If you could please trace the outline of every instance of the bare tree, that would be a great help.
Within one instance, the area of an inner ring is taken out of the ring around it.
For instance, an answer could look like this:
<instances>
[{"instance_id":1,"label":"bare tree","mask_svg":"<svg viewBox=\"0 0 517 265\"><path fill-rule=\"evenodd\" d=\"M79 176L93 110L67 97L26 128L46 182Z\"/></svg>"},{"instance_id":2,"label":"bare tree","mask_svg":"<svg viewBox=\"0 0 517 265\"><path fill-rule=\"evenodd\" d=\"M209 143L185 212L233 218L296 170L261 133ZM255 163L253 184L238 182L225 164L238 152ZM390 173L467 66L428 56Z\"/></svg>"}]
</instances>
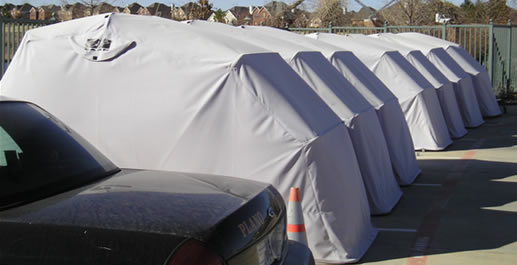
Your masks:
<instances>
[{"instance_id":1,"label":"bare tree","mask_svg":"<svg viewBox=\"0 0 517 265\"><path fill-rule=\"evenodd\" d=\"M213 5L207 0L198 0L197 4L193 6L194 7L190 10L190 14L188 14L188 18L191 19L197 19L206 20L211 14Z\"/></svg>"},{"instance_id":2,"label":"bare tree","mask_svg":"<svg viewBox=\"0 0 517 265\"><path fill-rule=\"evenodd\" d=\"M313 14L315 18L319 18L321 21L321 26L327 27L331 24L337 26L346 24L346 18L344 14L344 10L342 6L342 0L320 0L316 10Z\"/></svg>"},{"instance_id":3,"label":"bare tree","mask_svg":"<svg viewBox=\"0 0 517 265\"><path fill-rule=\"evenodd\" d=\"M273 3L268 4L271 8L273 13L271 18L267 20L264 24L268 26L277 27L285 27L294 24L294 21L298 18L302 11L297 8L305 1L303 0L296 0L291 4L287 5L283 2L276 6L272 6Z\"/></svg>"},{"instance_id":4,"label":"bare tree","mask_svg":"<svg viewBox=\"0 0 517 265\"><path fill-rule=\"evenodd\" d=\"M423 9L423 5L424 7L422 0L402 0L397 3L397 4L400 9L405 17L407 26L408 25L415 25L419 24L420 20L422 19L421 12Z\"/></svg>"}]
</instances>

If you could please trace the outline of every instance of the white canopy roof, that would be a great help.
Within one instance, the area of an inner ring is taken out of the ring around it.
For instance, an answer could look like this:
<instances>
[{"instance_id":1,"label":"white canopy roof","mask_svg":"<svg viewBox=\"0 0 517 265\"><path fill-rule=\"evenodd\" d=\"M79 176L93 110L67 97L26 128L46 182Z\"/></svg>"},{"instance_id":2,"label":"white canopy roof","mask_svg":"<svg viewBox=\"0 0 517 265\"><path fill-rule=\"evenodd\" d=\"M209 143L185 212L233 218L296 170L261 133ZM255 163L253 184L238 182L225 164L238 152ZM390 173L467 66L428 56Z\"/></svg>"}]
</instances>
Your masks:
<instances>
[{"instance_id":1,"label":"white canopy roof","mask_svg":"<svg viewBox=\"0 0 517 265\"><path fill-rule=\"evenodd\" d=\"M244 27L249 31L266 34L272 38L276 38L284 41L295 47L304 46L303 51L307 50L318 51L322 52L336 69L340 72L367 101L377 109L377 114L385 136L393 167L400 184L406 185L412 183L420 171L417 165L412 141L406 121L396 98L382 82L350 51L346 51L341 48L297 34L283 30L274 29L269 27L249 27Z\"/></svg>"},{"instance_id":2,"label":"white canopy roof","mask_svg":"<svg viewBox=\"0 0 517 265\"><path fill-rule=\"evenodd\" d=\"M408 38L407 35L401 34L382 34L381 37L386 40L405 46L422 51L433 64L453 83L460 109L465 126L470 127L476 127L483 124L483 120L471 76L463 70L449 54L442 48L438 47L420 39Z\"/></svg>"},{"instance_id":3,"label":"white canopy roof","mask_svg":"<svg viewBox=\"0 0 517 265\"><path fill-rule=\"evenodd\" d=\"M434 87L398 52L375 43L375 39L367 38L359 39L326 33L318 33L316 34L310 34L316 39L342 47L353 52L371 70L379 77L395 95L398 99L407 121L415 147L416 149L441 150L445 148L452 143L441 109Z\"/></svg>"},{"instance_id":4,"label":"white canopy roof","mask_svg":"<svg viewBox=\"0 0 517 265\"><path fill-rule=\"evenodd\" d=\"M501 111L497 103L492 85L489 78L487 70L482 66L464 49L458 44L424 34L416 33L401 33L401 35L408 39L415 39L427 42L430 45L443 48L462 68L465 71L471 75L482 115L488 117L500 115Z\"/></svg>"},{"instance_id":5,"label":"white canopy roof","mask_svg":"<svg viewBox=\"0 0 517 265\"><path fill-rule=\"evenodd\" d=\"M439 99L442 110L449 132L452 137L463 137L467 132L464 125L452 83L423 55L421 51L414 49L392 42L383 39L383 35L393 33L383 33L365 36L361 34L349 35L355 38L366 38L371 37L376 39L376 42L387 48L395 50L402 54L437 90L437 95Z\"/></svg>"},{"instance_id":6,"label":"white canopy roof","mask_svg":"<svg viewBox=\"0 0 517 265\"><path fill-rule=\"evenodd\" d=\"M390 212L399 200L402 194L394 176L387 146L382 129L374 109L357 91L330 63L320 52L310 51L302 46L290 44L283 40L260 31L250 29L250 27L235 27L220 23L213 23L202 21L191 21L190 26L212 31L254 44L272 51L278 51L287 62L312 88L345 123L348 127L368 196L368 200L370 204L370 209L373 214L384 214Z\"/></svg>"},{"instance_id":7,"label":"white canopy roof","mask_svg":"<svg viewBox=\"0 0 517 265\"><path fill-rule=\"evenodd\" d=\"M2 95L33 101L50 111L77 131L121 167L173 170L228 175L272 183L287 199L290 186L296 186L302 189L302 204L310 247L318 260L336 263L355 261L361 257L377 235L370 221L370 213L366 194L348 132L341 120L277 54L217 33L194 28L189 25L155 17L110 14L90 17L57 24L29 31L25 36L8 70L2 79L0 91Z\"/></svg>"}]
</instances>

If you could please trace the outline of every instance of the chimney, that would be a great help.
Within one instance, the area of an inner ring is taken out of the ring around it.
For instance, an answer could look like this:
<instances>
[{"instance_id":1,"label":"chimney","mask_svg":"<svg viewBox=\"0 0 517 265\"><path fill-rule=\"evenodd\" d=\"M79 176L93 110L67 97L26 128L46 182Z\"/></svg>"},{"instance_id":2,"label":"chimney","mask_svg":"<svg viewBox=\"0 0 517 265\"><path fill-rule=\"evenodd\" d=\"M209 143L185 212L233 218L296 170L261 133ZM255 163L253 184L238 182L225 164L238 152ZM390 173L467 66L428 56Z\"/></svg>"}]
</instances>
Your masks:
<instances>
[{"instance_id":1,"label":"chimney","mask_svg":"<svg viewBox=\"0 0 517 265\"><path fill-rule=\"evenodd\" d=\"M253 12L253 6L250 5L249 8L249 14L251 15Z\"/></svg>"}]
</instances>

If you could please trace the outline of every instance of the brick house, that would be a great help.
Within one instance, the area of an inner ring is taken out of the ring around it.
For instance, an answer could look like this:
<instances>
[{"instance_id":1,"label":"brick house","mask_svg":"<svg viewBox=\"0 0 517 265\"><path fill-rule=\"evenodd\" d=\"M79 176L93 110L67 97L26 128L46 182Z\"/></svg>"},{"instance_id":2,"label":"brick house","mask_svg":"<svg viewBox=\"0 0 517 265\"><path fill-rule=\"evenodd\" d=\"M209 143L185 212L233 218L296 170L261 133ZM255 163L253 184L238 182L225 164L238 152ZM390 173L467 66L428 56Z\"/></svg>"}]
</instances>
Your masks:
<instances>
[{"instance_id":1,"label":"brick house","mask_svg":"<svg viewBox=\"0 0 517 265\"><path fill-rule=\"evenodd\" d=\"M96 6L93 10L93 15L95 15L107 13L118 13L120 12L120 8L116 7L104 2L102 2L102 3Z\"/></svg>"},{"instance_id":2,"label":"brick house","mask_svg":"<svg viewBox=\"0 0 517 265\"><path fill-rule=\"evenodd\" d=\"M164 4L156 2L147 7L147 9L148 15L161 17L165 18L170 19L172 18L171 13L171 7Z\"/></svg>"},{"instance_id":3,"label":"brick house","mask_svg":"<svg viewBox=\"0 0 517 265\"><path fill-rule=\"evenodd\" d=\"M84 5L80 3L74 3L76 4L62 6L61 10L58 15L60 19L60 21L65 21L83 17L90 15L89 9Z\"/></svg>"},{"instance_id":4,"label":"brick house","mask_svg":"<svg viewBox=\"0 0 517 265\"><path fill-rule=\"evenodd\" d=\"M198 7L199 5L198 4L193 2L189 2L189 3L182 5L184 6L178 7L173 5L171 12L171 18L175 20L181 21L189 19L191 19L191 14L193 9Z\"/></svg>"},{"instance_id":5,"label":"brick house","mask_svg":"<svg viewBox=\"0 0 517 265\"><path fill-rule=\"evenodd\" d=\"M269 20L272 16L270 12L269 12L267 8L263 7L258 7L253 10L251 23L249 24L254 25L264 25L268 19Z\"/></svg>"},{"instance_id":6,"label":"brick house","mask_svg":"<svg viewBox=\"0 0 517 265\"><path fill-rule=\"evenodd\" d=\"M34 7L32 7L29 12L29 19L32 20L37 20L38 18L38 8Z\"/></svg>"},{"instance_id":7,"label":"brick house","mask_svg":"<svg viewBox=\"0 0 517 265\"><path fill-rule=\"evenodd\" d=\"M143 7L139 8L136 14L138 15L142 15L149 16L151 15L148 9L146 8L148 7Z\"/></svg>"},{"instance_id":8,"label":"brick house","mask_svg":"<svg viewBox=\"0 0 517 265\"><path fill-rule=\"evenodd\" d=\"M252 18L253 9L255 9L251 6L249 7L239 6L235 6L226 11L225 16L225 20L226 24L238 25L251 24Z\"/></svg>"},{"instance_id":9,"label":"brick house","mask_svg":"<svg viewBox=\"0 0 517 265\"><path fill-rule=\"evenodd\" d=\"M173 4L172 3L171 14L171 18L175 20L182 21L187 19L187 14L182 6L177 6Z\"/></svg>"},{"instance_id":10,"label":"brick house","mask_svg":"<svg viewBox=\"0 0 517 265\"><path fill-rule=\"evenodd\" d=\"M45 6L40 6L38 9L38 20L60 20L59 15L58 17L60 10L61 12L61 7L56 5L47 5Z\"/></svg>"},{"instance_id":11,"label":"brick house","mask_svg":"<svg viewBox=\"0 0 517 265\"><path fill-rule=\"evenodd\" d=\"M35 7L27 3L24 4L15 6L10 12L10 14L12 18L21 19L31 19L31 10ZM37 17L37 12L35 13L33 12L33 19L34 21Z\"/></svg>"},{"instance_id":12,"label":"brick house","mask_svg":"<svg viewBox=\"0 0 517 265\"><path fill-rule=\"evenodd\" d=\"M144 8L141 5L135 2L135 3L130 4L125 8L122 11L122 13L129 14L137 14L138 11L142 8Z\"/></svg>"}]
</instances>

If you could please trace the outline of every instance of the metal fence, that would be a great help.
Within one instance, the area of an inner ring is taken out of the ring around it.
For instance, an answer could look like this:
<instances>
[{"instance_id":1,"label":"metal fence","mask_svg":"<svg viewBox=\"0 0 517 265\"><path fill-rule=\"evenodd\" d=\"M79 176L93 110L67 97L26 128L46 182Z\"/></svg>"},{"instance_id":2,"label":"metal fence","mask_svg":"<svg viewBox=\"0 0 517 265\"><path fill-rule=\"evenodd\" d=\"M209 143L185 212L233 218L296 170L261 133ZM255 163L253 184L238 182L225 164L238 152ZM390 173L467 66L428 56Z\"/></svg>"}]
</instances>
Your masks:
<instances>
[{"instance_id":1,"label":"metal fence","mask_svg":"<svg viewBox=\"0 0 517 265\"><path fill-rule=\"evenodd\" d=\"M3 49L0 49L0 58L3 58L3 62L0 66L0 78L2 77L11 61L24 35L28 30L47 25L54 23L56 22L51 21L22 20L18 19L10 19L0 18L0 43L3 43Z\"/></svg>"},{"instance_id":2,"label":"metal fence","mask_svg":"<svg viewBox=\"0 0 517 265\"><path fill-rule=\"evenodd\" d=\"M447 24L435 26L394 26L386 24L382 27L334 27L331 25L327 28L289 28L290 31L296 32L302 34L307 34L317 32L322 32L340 34L371 34L389 32L393 33L408 32L417 32L448 40L460 44L482 65L487 69L493 85L497 97L508 100L517 100L517 48L513 48L512 45L517 45L517 25L512 25L511 20L505 25L496 25L491 22L485 25L476 24L472 25L449 25Z\"/></svg>"}]
</instances>

